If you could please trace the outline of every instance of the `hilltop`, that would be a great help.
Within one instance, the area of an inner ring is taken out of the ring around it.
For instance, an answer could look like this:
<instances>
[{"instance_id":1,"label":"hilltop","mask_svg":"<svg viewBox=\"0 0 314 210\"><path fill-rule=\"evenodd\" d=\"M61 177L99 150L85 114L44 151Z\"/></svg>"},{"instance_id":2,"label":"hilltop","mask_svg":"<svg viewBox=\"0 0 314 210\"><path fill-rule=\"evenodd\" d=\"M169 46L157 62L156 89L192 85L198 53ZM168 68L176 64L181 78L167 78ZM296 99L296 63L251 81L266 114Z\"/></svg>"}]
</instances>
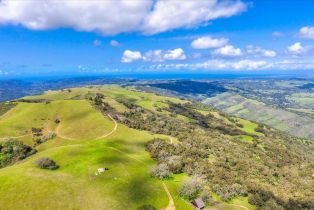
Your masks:
<instances>
[{"instance_id":1,"label":"hilltop","mask_svg":"<svg viewBox=\"0 0 314 210\"><path fill-rule=\"evenodd\" d=\"M174 97L170 97L139 91L132 87L123 87L115 85L106 85L48 91L40 95L30 96L1 104L0 131L1 156L2 166L0 170L0 208L9 209L144 209L149 205L157 209L178 210L192 209L191 200L201 197L207 204L208 208L229 209L265 209L270 208L285 209L309 209L313 207L311 186L313 186L313 155L314 151L312 142L287 135L267 126L233 116L228 116L211 107L192 100ZM44 156L55 161L59 168L55 170L46 170L38 167L35 162ZM23 146L16 144L12 147L24 149L16 155L5 143L9 138L11 142L19 141Z\"/></svg>"}]
</instances>

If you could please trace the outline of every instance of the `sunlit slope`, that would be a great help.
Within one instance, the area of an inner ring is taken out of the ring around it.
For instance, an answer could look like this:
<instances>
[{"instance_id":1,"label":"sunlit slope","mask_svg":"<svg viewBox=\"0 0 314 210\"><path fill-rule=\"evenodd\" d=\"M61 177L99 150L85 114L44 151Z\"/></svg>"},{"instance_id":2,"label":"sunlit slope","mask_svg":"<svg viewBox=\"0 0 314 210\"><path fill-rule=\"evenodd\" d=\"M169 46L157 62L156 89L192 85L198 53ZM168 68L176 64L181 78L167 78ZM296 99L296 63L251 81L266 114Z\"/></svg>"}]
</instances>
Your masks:
<instances>
[{"instance_id":1,"label":"sunlit slope","mask_svg":"<svg viewBox=\"0 0 314 210\"><path fill-rule=\"evenodd\" d=\"M43 128L46 132L53 131L60 135L70 139L72 138L79 139L91 139L96 138L108 132L114 126L113 122L94 109L86 100L58 100L47 104L43 103L20 103L14 108L0 118L0 137L15 137L28 134L31 134L31 128ZM55 123L56 118L60 120L59 124Z\"/></svg>"},{"instance_id":2,"label":"sunlit slope","mask_svg":"<svg viewBox=\"0 0 314 210\"><path fill-rule=\"evenodd\" d=\"M27 103L19 102L17 106L0 117L0 138L9 137L14 137L30 145L34 143L32 139L31 128L43 128L45 133L52 131L58 135L54 138L36 147L38 153L12 166L0 169L0 209L118 209L136 209L143 204L151 204L159 209L167 206L169 201L161 180L149 177L148 170L156 163L150 157L149 153L145 151L145 143L153 139L155 135L142 131L131 129L114 121L94 108L86 98L85 89L72 90L70 91L56 91L37 96L27 97L29 99L49 99L51 103ZM192 208L177 196L177 190L184 175L175 180L166 181L178 209L190 209ZM41 157L48 157L56 161L60 168L53 171L39 169L34 162ZM108 94L106 99L114 108L124 111L125 107ZM97 169L105 166L109 170L100 175L96 176ZM85 94L72 99L67 95L74 92ZM89 88L87 94L94 94L98 88ZM60 123L55 123L56 119L60 119Z\"/></svg>"},{"instance_id":3,"label":"sunlit slope","mask_svg":"<svg viewBox=\"0 0 314 210\"><path fill-rule=\"evenodd\" d=\"M144 149L143 144L152 138L151 134L130 129L120 125L119 126L116 133L104 140L88 141L74 141L70 144L67 142L57 147L53 147L40 152L19 164L6 168L0 170L0 196L1 208L8 209L135 209L140 205L148 203L161 207L166 206L168 201L160 181L149 177L148 172L148 166L152 165L153 161ZM55 160L60 165L60 169L54 171L50 171L39 169L34 165L34 161L40 157L49 157ZM99 176L95 176L95 173L99 167L106 167L110 169Z\"/></svg>"}]
</instances>

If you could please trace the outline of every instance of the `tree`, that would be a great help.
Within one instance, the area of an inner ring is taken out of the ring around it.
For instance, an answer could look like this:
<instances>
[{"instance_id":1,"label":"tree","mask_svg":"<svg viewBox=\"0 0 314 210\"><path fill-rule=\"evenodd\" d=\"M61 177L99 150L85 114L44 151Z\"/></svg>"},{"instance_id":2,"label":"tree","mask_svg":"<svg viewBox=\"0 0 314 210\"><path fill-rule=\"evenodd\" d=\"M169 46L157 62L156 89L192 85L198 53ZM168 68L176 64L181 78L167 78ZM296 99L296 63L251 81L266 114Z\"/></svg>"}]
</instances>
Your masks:
<instances>
[{"instance_id":1,"label":"tree","mask_svg":"<svg viewBox=\"0 0 314 210\"><path fill-rule=\"evenodd\" d=\"M36 165L41 168L43 169L47 169L54 170L59 168L59 167L54 160L44 157L45 158L41 158L37 160L36 161Z\"/></svg>"},{"instance_id":2,"label":"tree","mask_svg":"<svg viewBox=\"0 0 314 210\"><path fill-rule=\"evenodd\" d=\"M150 175L157 178L162 179L170 178L172 175L172 174L167 165L163 163L162 164L158 164L158 165L150 169Z\"/></svg>"},{"instance_id":3,"label":"tree","mask_svg":"<svg viewBox=\"0 0 314 210\"><path fill-rule=\"evenodd\" d=\"M199 194L202 188L202 182L199 178L195 177L194 177L192 178L191 178L182 183L181 187L179 188L179 192L180 196L184 197L191 200L196 198Z\"/></svg>"}]
</instances>

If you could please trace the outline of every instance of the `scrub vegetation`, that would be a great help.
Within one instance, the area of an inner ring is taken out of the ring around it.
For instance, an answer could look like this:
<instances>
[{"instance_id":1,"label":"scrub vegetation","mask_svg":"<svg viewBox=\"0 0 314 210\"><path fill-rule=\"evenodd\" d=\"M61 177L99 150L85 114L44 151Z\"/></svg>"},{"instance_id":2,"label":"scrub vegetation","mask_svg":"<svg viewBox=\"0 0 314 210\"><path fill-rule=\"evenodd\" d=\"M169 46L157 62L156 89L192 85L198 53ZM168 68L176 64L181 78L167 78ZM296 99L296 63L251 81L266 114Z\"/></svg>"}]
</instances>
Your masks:
<instances>
[{"instance_id":1,"label":"scrub vegetation","mask_svg":"<svg viewBox=\"0 0 314 210\"><path fill-rule=\"evenodd\" d=\"M48 209L77 209L165 209L170 205L172 209L185 210L192 209L191 202L196 198L201 198L207 206L225 210L234 209L313 209L313 157L314 151L312 142L287 135L270 127L236 117L223 114L211 107L195 101L163 96L136 90L132 87L123 87L111 85L68 89L57 91L50 91L40 95L27 97L22 100L15 100L16 106L8 110L0 119L1 161L6 160L0 171L0 186L1 208L8 209Z\"/></svg>"}]
</instances>

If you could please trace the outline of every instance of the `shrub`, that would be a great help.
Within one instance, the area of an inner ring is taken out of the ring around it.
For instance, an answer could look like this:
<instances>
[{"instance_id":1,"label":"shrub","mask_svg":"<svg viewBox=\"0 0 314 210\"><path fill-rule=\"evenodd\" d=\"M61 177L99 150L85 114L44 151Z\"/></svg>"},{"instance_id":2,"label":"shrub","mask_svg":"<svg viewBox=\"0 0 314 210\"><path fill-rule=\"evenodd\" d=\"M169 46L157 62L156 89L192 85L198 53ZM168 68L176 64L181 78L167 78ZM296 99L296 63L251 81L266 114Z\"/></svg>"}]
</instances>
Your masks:
<instances>
[{"instance_id":1,"label":"shrub","mask_svg":"<svg viewBox=\"0 0 314 210\"><path fill-rule=\"evenodd\" d=\"M182 183L181 187L179 188L179 192L180 196L184 197L191 200L197 198L202 188L202 181L198 178L194 177Z\"/></svg>"},{"instance_id":2,"label":"shrub","mask_svg":"<svg viewBox=\"0 0 314 210\"><path fill-rule=\"evenodd\" d=\"M21 142L13 139L10 139L0 143L0 168L13 164L18 161L21 160L22 160L38 152L31 147L27 145L25 145Z\"/></svg>"},{"instance_id":3,"label":"shrub","mask_svg":"<svg viewBox=\"0 0 314 210\"><path fill-rule=\"evenodd\" d=\"M150 175L157 178L162 179L170 178L172 175L172 174L167 165L163 163L162 164L158 164L158 165L152 168L151 167L150 174Z\"/></svg>"},{"instance_id":4,"label":"shrub","mask_svg":"<svg viewBox=\"0 0 314 210\"><path fill-rule=\"evenodd\" d=\"M166 160L168 166L170 171L174 173L181 173L183 168L183 164L181 160L183 158L180 156L173 155L173 156L168 157Z\"/></svg>"},{"instance_id":5,"label":"shrub","mask_svg":"<svg viewBox=\"0 0 314 210\"><path fill-rule=\"evenodd\" d=\"M36 161L36 165L41 168L43 169L47 169L54 170L59 168L59 167L54 160L44 157L45 158L41 158L37 160Z\"/></svg>"},{"instance_id":6,"label":"shrub","mask_svg":"<svg viewBox=\"0 0 314 210\"><path fill-rule=\"evenodd\" d=\"M201 198L204 202L206 205L210 205L211 206L215 205L216 202L212 196L209 190L203 190L200 197L201 197Z\"/></svg>"}]
</instances>

